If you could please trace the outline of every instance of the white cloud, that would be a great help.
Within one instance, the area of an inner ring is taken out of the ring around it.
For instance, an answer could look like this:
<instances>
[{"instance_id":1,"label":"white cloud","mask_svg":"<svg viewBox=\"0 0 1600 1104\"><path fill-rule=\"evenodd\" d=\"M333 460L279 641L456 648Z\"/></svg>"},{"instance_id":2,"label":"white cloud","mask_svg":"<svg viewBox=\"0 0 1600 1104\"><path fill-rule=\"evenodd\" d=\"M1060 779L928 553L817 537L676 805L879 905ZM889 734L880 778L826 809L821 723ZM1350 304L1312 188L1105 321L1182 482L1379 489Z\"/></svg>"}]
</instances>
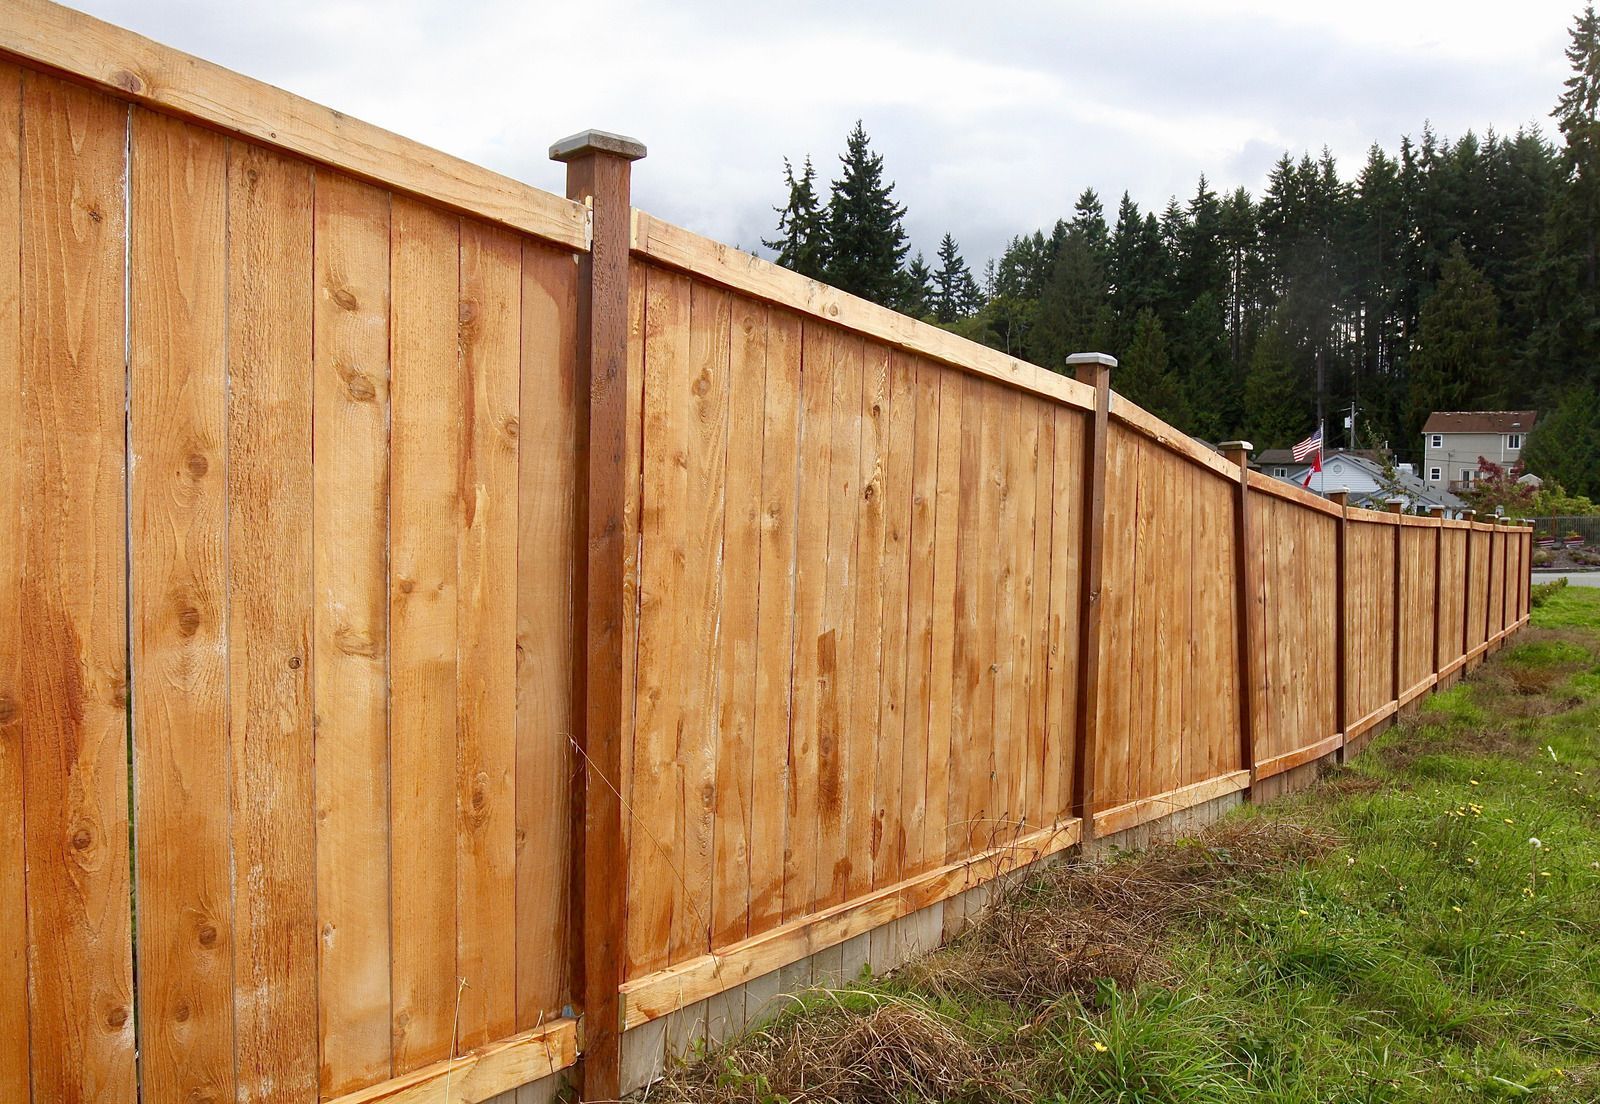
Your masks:
<instances>
[{"instance_id":1,"label":"white cloud","mask_svg":"<svg viewBox=\"0 0 1600 1104\"><path fill-rule=\"evenodd\" d=\"M624 0L553 3L512 0L283 0L270 6L203 0L84 0L87 11L544 188L561 191L562 171L544 157L550 141L591 125L633 134L652 151L634 175L640 204L704 233L750 247L771 228L782 157L812 154L824 178L833 174L846 130L860 116L895 180L917 246L929 253L948 228L975 262L1001 248L1006 238L1067 215L1079 190L1093 185L1111 208L1124 188L1146 207L1190 194L1201 171L1216 189L1258 188L1279 153L1331 148L1349 175L1373 139L1391 148L1429 118L1442 134L1545 122L1564 75L1563 46L1575 4L1569 0L1285 3L1280 0L1133 0L1119 5L955 0L893 5L841 0L777 5L688 0L663 5Z\"/></svg>"}]
</instances>

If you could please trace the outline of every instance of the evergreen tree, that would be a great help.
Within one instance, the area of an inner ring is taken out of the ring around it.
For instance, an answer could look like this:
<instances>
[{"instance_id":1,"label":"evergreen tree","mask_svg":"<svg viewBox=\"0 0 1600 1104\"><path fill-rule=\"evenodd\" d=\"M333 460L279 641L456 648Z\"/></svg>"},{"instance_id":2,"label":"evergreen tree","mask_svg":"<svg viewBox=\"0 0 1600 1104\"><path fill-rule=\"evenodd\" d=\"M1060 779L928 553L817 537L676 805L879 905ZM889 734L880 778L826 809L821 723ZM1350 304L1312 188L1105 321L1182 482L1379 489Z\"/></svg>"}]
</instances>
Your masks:
<instances>
[{"instance_id":1,"label":"evergreen tree","mask_svg":"<svg viewBox=\"0 0 1600 1104\"><path fill-rule=\"evenodd\" d=\"M1291 341L1278 325L1271 325L1262 333L1255 346L1244 387L1244 433L1260 448L1287 446L1304 437L1311 419L1304 402L1292 357Z\"/></svg>"},{"instance_id":2,"label":"evergreen tree","mask_svg":"<svg viewBox=\"0 0 1600 1104\"><path fill-rule=\"evenodd\" d=\"M893 183L885 179L882 156L872 152L863 124L858 120L847 139L847 151L840 157L843 173L833 184L826 216L828 250L825 274L827 281L840 289L884 305L895 306L906 298L906 279L902 266L909 249L902 222L906 209L893 200Z\"/></svg>"},{"instance_id":3,"label":"evergreen tree","mask_svg":"<svg viewBox=\"0 0 1600 1104\"><path fill-rule=\"evenodd\" d=\"M1030 360L1056 371L1065 371L1065 357L1075 352L1099 350L1109 346L1113 319L1104 271L1097 259L1091 237L1080 228L1069 228L1066 232L1041 295L1034 323L1029 332L1027 348Z\"/></svg>"},{"instance_id":4,"label":"evergreen tree","mask_svg":"<svg viewBox=\"0 0 1600 1104\"><path fill-rule=\"evenodd\" d=\"M1133 327L1132 339L1120 361L1116 376L1117 390L1131 401L1172 424L1182 426L1190 421L1190 414L1179 380L1170 363L1166 336L1161 322L1153 310L1140 311Z\"/></svg>"},{"instance_id":5,"label":"evergreen tree","mask_svg":"<svg viewBox=\"0 0 1600 1104\"><path fill-rule=\"evenodd\" d=\"M1457 242L1445 263L1438 287L1422 308L1417 346L1410 361L1408 438L1420 433L1424 420L1434 410L1496 409L1504 402L1497 392L1504 367L1499 331L1499 306L1489 282L1467 261L1464 248Z\"/></svg>"},{"instance_id":6,"label":"evergreen tree","mask_svg":"<svg viewBox=\"0 0 1600 1104\"><path fill-rule=\"evenodd\" d=\"M784 175L789 197L784 206L775 209L779 216L777 238L762 241L766 247L776 252L776 263L812 278L823 278L827 267L828 249L827 227L820 201L815 188L815 171L809 156L805 160L798 179L788 158L784 162Z\"/></svg>"},{"instance_id":7,"label":"evergreen tree","mask_svg":"<svg viewBox=\"0 0 1600 1104\"><path fill-rule=\"evenodd\" d=\"M1574 494L1591 498L1600 498L1600 392L1586 384L1569 390L1552 409L1541 418L1525 443L1521 458L1527 469L1545 480L1557 482Z\"/></svg>"},{"instance_id":8,"label":"evergreen tree","mask_svg":"<svg viewBox=\"0 0 1600 1104\"><path fill-rule=\"evenodd\" d=\"M971 314L979 304L981 297L978 287L951 234L945 233L938 251L939 267L932 273L932 305L937 322L947 324Z\"/></svg>"},{"instance_id":9,"label":"evergreen tree","mask_svg":"<svg viewBox=\"0 0 1600 1104\"><path fill-rule=\"evenodd\" d=\"M935 293L934 276L920 251L913 258L906 271L906 282L900 309L905 313L921 318L935 313Z\"/></svg>"}]
</instances>

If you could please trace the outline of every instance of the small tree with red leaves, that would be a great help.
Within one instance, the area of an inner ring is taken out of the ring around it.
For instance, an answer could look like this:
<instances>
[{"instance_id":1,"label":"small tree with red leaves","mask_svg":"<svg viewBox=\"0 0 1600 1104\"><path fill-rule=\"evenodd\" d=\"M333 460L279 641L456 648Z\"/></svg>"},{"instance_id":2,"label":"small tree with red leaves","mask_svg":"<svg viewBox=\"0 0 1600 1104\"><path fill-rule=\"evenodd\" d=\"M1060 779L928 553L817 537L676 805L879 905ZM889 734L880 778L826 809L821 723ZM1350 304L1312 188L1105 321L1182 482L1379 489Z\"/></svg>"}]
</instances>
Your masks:
<instances>
[{"instance_id":1,"label":"small tree with red leaves","mask_svg":"<svg viewBox=\"0 0 1600 1104\"><path fill-rule=\"evenodd\" d=\"M1509 517L1530 516L1537 489L1533 486L1518 481L1525 471L1520 459L1509 466L1501 466L1480 455L1478 459L1477 474L1470 488L1461 490L1458 495L1481 514L1492 514L1498 511Z\"/></svg>"}]
</instances>

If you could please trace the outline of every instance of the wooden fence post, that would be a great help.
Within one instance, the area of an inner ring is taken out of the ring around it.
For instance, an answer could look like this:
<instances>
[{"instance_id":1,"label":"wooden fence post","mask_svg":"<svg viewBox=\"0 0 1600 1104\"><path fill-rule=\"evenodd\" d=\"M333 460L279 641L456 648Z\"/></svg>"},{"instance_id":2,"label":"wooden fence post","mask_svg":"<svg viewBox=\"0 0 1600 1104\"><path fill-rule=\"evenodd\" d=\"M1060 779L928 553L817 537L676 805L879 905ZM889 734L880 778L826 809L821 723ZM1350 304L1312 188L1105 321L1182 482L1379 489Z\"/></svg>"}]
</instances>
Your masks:
<instances>
[{"instance_id":1,"label":"wooden fence post","mask_svg":"<svg viewBox=\"0 0 1600 1104\"><path fill-rule=\"evenodd\" d=\"M1462 639L1463 675L1466 669L1465 658L1470 649L1470 624L1471 620L1470 595L1472 584L1473 559L1472 554L1473 538L1476 510L1468 508L1460 511L1460 517L1468 523L1469 527L1466 533L1466 542L1463 567L1463 608L1461 633Z\"/></svg>"},{"instance_id":2,"label":"wooden fence post","mask_svg":"<svg viewBox=\"0 0 1600 1104\"><path fill-rule=\"evenodd\" d=\"M1403 525L1395 525L1394 529L1392 623L1391 675L1392 699L1397 705L1403 692L1406 688L1402 686L1401 666L1402 640L1401 626L1404 570L1403 543ZM1397 497L1386 500L1385 507L1390 514L1403 515L1404 500Z\"/></svg>"},{"instance_id":3,"label":"wooden fence post","mask_svg":"<svg viewBox=\"0 0 1600 1104\"><path fill-rule=\"evenodd\" d=\"M1264 715L1264 655L1259 652L1258 645L1261 640L1261 579L1256 577L1256 560L1251 551L1251 519L1249 505L1249 458L1254 446L1249 441L1225 441L1220 447L1223 455L1238 467L1239 487L1235 517L1236 567L1236 616L1240 679L1240 751L1242 769L1251 771L1251 784L1255 785L1255 740L1257 724Z\"/></svg>"},{"instance_id":4,"label":"wooden fence post","mask_svg":"<svg viewBox=\"0 0 1600 1104\"><path fill-rule=\"evenodd\" d=\"M620 1097L621 1017L619 990L623 980L626 868L620 788L625 740L623 709L624 573L623 517L626 495L627 427L637 420L627 384L628 284L631 214L630 163L645 156L645 146L631 139L592 130L559 141L549 149L551 159L567 164L567 196L590 205L591 249L580 260L578 296L578 361L587 378L587 410L579 415L579 469L585 481L578 489L577 531L585 540L577 557L576 595L582 595L583 659L576 664L577 700L582 703L581 744L585 768L577 774L576 808L582 809L581 835L573 840L578 917L574 930L581 947L574 989L582 998L583 1025L580 1088L583 1101L614 1100Z\"/></svg>"},{"instance_id":5,"label":"wooden fence post","mask_svg":"<svg viewBox=\"0 0 1600 1104\"><path fill-rule=\"evenodd\" d=\"M1349 493L1345 488L1327 493L1328 500L1340 510L1336 533L1335 578L1337 608L1335 638L1336 726L1341 739L1337 761L1344 763L1346 733L1348 728L1347 685L1346 566L1346 523Z\"/></svg>"},{"instance_id":6,"label":"wooden fence post","mask_svg":"<svg viewBox=\"0 0 1600 1104\"><path fill-rule=\"evenodd\" d=\"M1087 514L1084 527L1080 595L1080 628L1076 730L1077 743L1073 803L1074 812L1081 820L1081 838L1086 841L1094 838L1095 769L1098 750L1098 674L1103 642L1100 598L1103 579L1107 467L1109 442L1110 372L1118 363L1114 357L1100 353L1074 353L1067 358L1066 364L1075 370L1078 379L1096 390L1084 477Z\"/></svg>"},{"instance_id":7,"label":"wooden fence post","mask_svg":"<svg viewBox=\"0 0 1600 1104\"><path fill-rule=\"evenodd\" d=\"M1436 677L1443 666L1442 639L1443 635L1442 608L1442 575L1443 521L1445 508L1442 504L1429 506L1429 515L1435 523L1435 600L1433 604L1433 613L1435 624L1433 659L1434 672Z\"/></svg>"}]
</instances>

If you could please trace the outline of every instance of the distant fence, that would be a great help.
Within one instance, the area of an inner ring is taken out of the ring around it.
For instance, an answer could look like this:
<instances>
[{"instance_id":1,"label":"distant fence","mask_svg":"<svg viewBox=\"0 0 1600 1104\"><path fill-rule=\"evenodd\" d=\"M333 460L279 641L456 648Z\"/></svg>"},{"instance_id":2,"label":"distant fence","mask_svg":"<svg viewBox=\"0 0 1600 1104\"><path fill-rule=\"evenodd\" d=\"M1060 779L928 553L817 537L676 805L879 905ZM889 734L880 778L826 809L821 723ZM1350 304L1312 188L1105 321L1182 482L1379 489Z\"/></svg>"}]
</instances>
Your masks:
<instances>
[{"instance_id":1,"label":"distant fence","mask_svg":"<svg viewBox=\"0 0 1600 1104\"><path fill-rule=\"evenodd\" d=\"M1589 547L1600 547L1600 515L1577 516L1538 517L1526 519L1526 524L1532 526L1536 540L1553 539L1562 542L1574 533Z\"/></svg>"},{"instance_id":2,"label":"distant fence","mask_svg":"<svg viewBox=\"0 0 1600 1104\"><path fill-rule=\"evenodd\" d=\"M1 31L0 209L0 504L0 576L11 612L0 627L0 1098L42 1101L480 1101L582 1061L586 1097L616 1094L621 1033L855 937L1040 857L1236 792L1360 741L1411 699L1477 661L1527 621L1528 529L1346 510L1219 456L1110 392L1109 357L1078 356L1079 380L1052 374L786 272L630 209L626 145L604 137L565 151L572 200L529 189L39 0L16 0Z\"/></svg>"}]
</instances>

